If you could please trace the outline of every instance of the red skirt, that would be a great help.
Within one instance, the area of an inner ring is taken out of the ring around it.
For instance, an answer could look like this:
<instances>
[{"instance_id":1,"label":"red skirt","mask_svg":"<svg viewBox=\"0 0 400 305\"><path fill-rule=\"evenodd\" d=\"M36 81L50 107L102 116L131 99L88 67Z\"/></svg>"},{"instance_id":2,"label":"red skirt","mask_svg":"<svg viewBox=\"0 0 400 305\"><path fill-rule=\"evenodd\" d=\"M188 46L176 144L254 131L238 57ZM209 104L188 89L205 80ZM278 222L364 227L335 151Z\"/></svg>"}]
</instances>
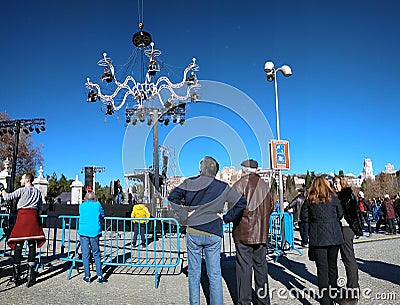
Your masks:
<instances>
[{"instance_id":1,"label":"red skirt","mask_svg":"<svg viewBox=\"0 0 400 305\"><path fill-rule=\"evenodd\" d=\"M14 250L17 243L22 243L26 241L34 240L37 241L37 247L39 248L46 242L46 238L44 234L43 230L39 222L39 218L36 209L20 209L17 215L16 222L8 239L7 243L10 248Z\"/></svg>"}]
</instances>

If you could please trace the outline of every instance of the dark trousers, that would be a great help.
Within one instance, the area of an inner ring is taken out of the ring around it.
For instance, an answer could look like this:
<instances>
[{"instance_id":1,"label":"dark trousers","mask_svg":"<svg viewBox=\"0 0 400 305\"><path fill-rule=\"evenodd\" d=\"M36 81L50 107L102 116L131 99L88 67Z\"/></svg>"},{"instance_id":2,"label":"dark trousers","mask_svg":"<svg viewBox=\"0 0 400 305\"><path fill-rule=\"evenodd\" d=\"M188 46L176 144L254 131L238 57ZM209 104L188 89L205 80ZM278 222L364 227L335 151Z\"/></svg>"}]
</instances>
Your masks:
<instances>
[{"instance_id":1,"label":"dark trousers","mask_svg":"<svg viewBox=\"0 0 400 305\"><path fill-rule=\"evenodd\" d=\"M368 228L368 232L371 233L372 233L370 221L368 217L368 212L362 212L362 213L364 220L367 224Z\"/></svg>"},{"instance_id":2,"label":"dark trousers","mask_svg":"<svg viewBox=\"0 0 400 305\"><path fill-rule=\"evenodd\" d=\"M254 270L255 292L256 300L253 300L253 304L270 304L268 280L268 268L266 258L266 245L264 244L249 245L240 243L236 243L236 274L238 298L238 305L251 304L252 300L252 274Z\"/></svg>"},{"instance_id":3,"label":"dark trousers","mask_svg":"<svg viewBox=\"0 0 400 305\"><path fill-rule=\"evenodd\" d=\"M28 256L28 263L35 263L36 255L36 241L32 240L28 241L28 247L29 251ZM17 243L14 252L14 264L19 265L21 262L22 257L22 253L23 243Z\"/></svg>"},{"instance_id":4,"label":"dark trousers","mask_svg":"<svg viewBox=\"0 0 400 305\"><path fill-rule=\"evenodd\" d=\"M306 222L299 222L299 231L301 238L301 245L304 246L308 244L308 238L309 240L308 233L308 223Z\"/></svg>"},{"instance_id":5,"label":"dark trousers","mask_svg":"<svg viewBox=\"0 0 400 305\"><path fill-rule=\"evenodd\" d=\"M358 288L359 286L358 267L354 252L353 241L355 235L353 231L350 227L344 227L342 228L344 239L344 243L340 247L340 252L343 263L345 267L346 274L347 280L347 288ZM349 298L355 298L353 297L349 296Z\"/></svg>"},{"instance_id":6,"label":"dark trousers","mask_svg":"<svg viewBox=\"0 0 400 305\"><path fill-rule=\"evenodd\" d=\"M395 229L394 219L386 219L386 229L387 233L396 233L396 227Z\"/></svg>"},{"instance_id":7,"label":"dark trousers","mask_svg":"<svg viewBox=\"0 0 400 305\"><path fill-rule=\"evenodd\" d=\"M329 305L333 304L333 299L330 298L330 296L334 296L334 293L338 287L337 283L338 275L337 261L339 249L339 246L331 246L327 247L315 247L314 249L316 266L317 268L318 286L321 294L320 305Z\"/></svg>"},{"instance_id":8,"label":"dark trousers","mask_svg":"<svg viewBox=\"0 0 400 305\"><path fill-rule=\"evenodd\" d=\"M144 245L146 244L145 236L146 228L146 223L142 223L136 222L138 223L134 223L134 232L133 241L133 245L136 245L137 239L137 237L140 230L140 234L141 244Z\"/></svg>"}]
</instances>

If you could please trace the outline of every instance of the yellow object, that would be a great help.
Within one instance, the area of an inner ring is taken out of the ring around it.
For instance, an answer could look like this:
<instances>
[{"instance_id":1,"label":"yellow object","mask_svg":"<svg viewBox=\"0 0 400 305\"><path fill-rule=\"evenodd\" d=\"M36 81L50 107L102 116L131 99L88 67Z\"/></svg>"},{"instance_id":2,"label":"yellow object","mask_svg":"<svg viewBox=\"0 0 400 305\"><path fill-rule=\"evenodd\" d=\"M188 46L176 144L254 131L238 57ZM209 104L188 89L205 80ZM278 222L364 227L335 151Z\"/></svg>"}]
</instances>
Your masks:
<instances>
[{"instance_id":1,"label":"yellow object","mask_svg":"<svg viewBox=\"0 0 400 305\"><path fill-rule=\"evenodd\" d=\"M150 217L150 213L148 209L145 204L135 204L133 207L131 214L131 218L148 218ZM131 220L134 222L138 222L143 223L147 221L145 220Z\"/></svg>"}]
</instances>

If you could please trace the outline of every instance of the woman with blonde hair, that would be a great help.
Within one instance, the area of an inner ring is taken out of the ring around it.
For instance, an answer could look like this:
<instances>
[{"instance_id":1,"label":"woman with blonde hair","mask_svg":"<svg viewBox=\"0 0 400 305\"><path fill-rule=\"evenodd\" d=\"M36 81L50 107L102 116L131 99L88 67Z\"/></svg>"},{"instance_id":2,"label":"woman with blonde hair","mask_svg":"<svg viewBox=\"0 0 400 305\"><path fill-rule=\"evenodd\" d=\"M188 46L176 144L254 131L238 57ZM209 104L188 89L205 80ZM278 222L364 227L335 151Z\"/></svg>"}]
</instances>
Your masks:
<instances>
[{"instance_id":1,"label":"woman with blonde hair","mask_svg":"<svg viewBox=\"0 0 400 305\"><path fill-rule=\"evenodd\" d=\"M309 256L315 260L317 269L318 285L320 292L320 304L324 305L333 304L333 298L337 293L337 283L338 275L337 260L340 245L344 242L340 221L343 216L343 210L340 202L336 196L328 181L322 177L316 177L309 190L307 198L302 207L300 216L301 220L309 224L309 238L310 250Z\"/></svg>"}]
</instances>

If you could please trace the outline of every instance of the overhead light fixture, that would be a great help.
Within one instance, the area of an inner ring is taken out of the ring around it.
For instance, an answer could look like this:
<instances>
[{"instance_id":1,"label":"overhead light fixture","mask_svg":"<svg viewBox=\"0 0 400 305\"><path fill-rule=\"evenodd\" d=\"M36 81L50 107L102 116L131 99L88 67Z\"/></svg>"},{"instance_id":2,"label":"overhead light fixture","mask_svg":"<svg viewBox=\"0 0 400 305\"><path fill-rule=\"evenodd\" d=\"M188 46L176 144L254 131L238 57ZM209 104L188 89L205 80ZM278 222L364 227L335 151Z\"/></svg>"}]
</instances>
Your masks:
<instances>
[{"instance_id":1,"label":"overhead light fixture","mask_svg":"<svg viewBox=\"0 0 400 305\"><path fill-rule=\"evenodd\" d=\"M182 126L184 124L185 120L184 118L181 118L179 122L180 125Z\"/></svg>"},{"instance_id":2,"label":"overhead light fixture","mask_svg":"<svg viewBox=\"0 0 400 305\"><path fill-rule=\"evenodd\" d=\"M44 125L40 125L40 129L41 131L45 131L45 126Z\"/></svg>"}]
</instances>

